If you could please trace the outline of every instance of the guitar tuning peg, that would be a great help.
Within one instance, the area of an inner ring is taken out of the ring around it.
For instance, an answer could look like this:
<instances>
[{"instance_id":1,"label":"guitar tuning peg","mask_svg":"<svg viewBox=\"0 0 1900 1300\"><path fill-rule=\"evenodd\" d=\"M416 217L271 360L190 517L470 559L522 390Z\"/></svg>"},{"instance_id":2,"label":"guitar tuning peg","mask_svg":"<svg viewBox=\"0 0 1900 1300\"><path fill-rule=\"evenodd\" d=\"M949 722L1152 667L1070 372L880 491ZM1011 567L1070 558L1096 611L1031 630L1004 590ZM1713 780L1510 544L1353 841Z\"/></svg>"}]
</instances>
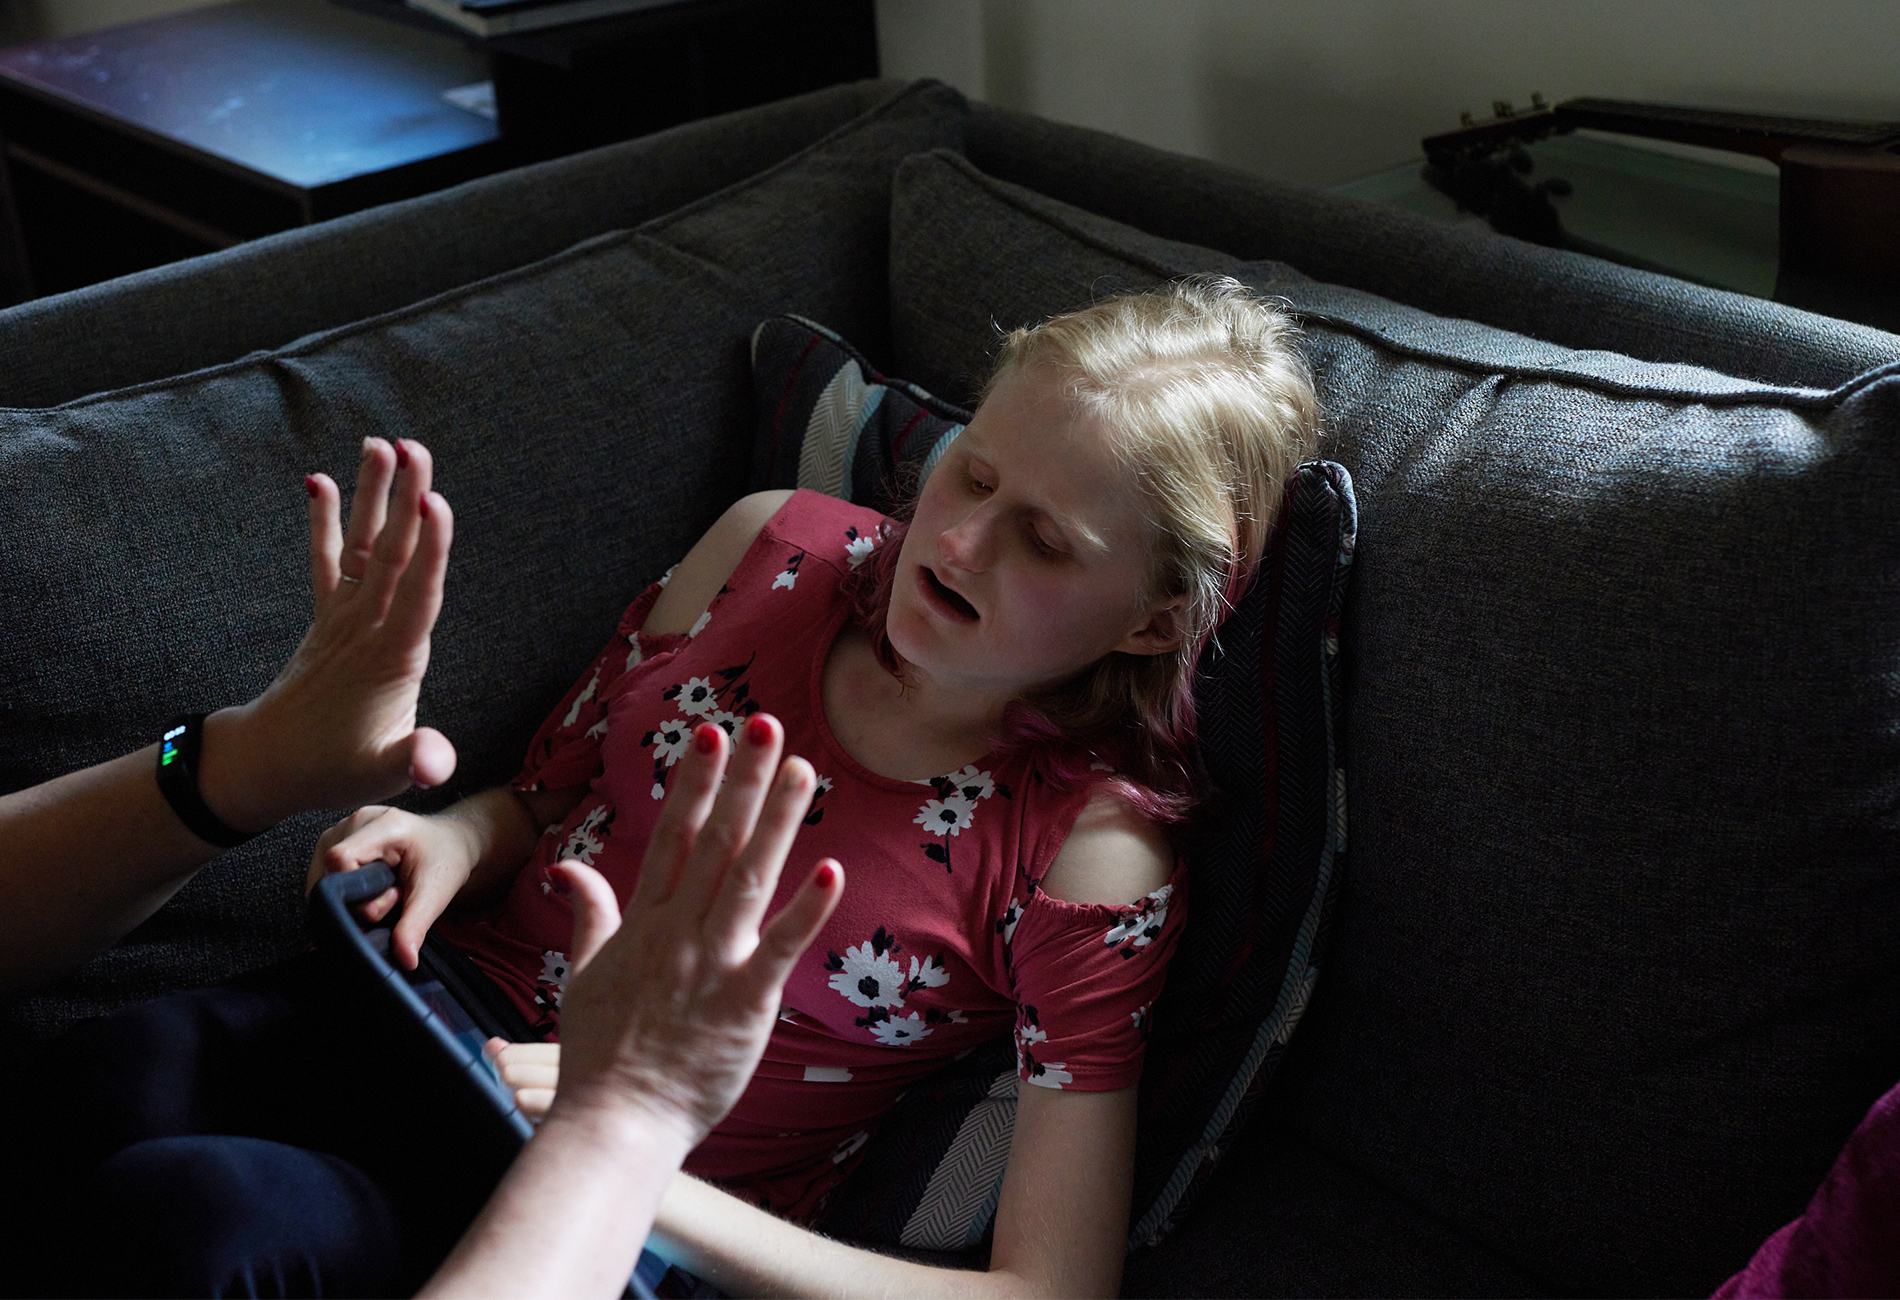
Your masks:
<instances>
[{"instance_id":1,"label":"guitar tuning peg","mask_svg":"<svg viewBox=\"0 0 1900 1300\"><path fill-rule=\"evenodd\" d=\"M1460 123L1461 127L1468 128L1475 126L1475 120L1470 110L1462 110L1460 113Z\"/></svg>"},{"instance_id":2,"label":"guitar tuning peg","mask_svg":"<svg viewBox=\"0 0 1900 1300\"><path fill-rule=\"evenodd\" d=\"M1514 115L1513 105L1508 101L1500 99L1493 101L1492 105L1495 117L1501 119L1508 118Z\"/></svg>"},{"instance_id":3,"label":"guitar tuning peg","mask_svg":"<svg viewBox=\"0 0 1900 1300\"><path fill-rule=\"evenodd\" d=\"M1547 106L1546 101L1540 92L1533 91L1531 95L1531 105L1534 110L1544 110Z\"/></svg>"}]
</instances>

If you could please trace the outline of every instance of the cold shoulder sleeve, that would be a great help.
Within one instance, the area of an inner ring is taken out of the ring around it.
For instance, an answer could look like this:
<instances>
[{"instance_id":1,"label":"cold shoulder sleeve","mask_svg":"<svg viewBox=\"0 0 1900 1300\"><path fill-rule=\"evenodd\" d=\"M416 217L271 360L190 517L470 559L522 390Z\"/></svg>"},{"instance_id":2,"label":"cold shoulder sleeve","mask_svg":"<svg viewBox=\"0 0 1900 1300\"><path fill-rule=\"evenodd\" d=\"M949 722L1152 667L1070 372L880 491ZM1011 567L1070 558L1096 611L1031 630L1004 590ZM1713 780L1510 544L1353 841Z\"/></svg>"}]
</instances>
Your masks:
<instances>
[{"instance_id":1,"label":"cold shoulder sleeve","mask_svg":"<svg viewBox=\"0 0 1900 1300\"><path fill-rule=\"evenodd\" d=\"M642 664L677 648L689 638L681 634L651 635L641 631L666 582L664 578L648 587L624 612L613 637L541 724L531 742L523 766L511 785L522 792L566 788L588 783L602 771L601 748L608 702L634 677Z\"/></svg>"},{"instance_id":2,"label":"cold shoulder sleeve","mask_svg":"<svg viewBox=\"0 0 1900 1300\"><path fill-rule=\"evenodd\" d=\"M1135 1085L1139 1078L1152 1009L1184 921L1184 871L1178 864L1169 882L1132 905L1076 904L1034 890L1011 922L1007 937L1017 1005L1016 1039L1020 1080L1037 1086L1080 1091L1111 1091Z\"/></svg>"}]
</instances>

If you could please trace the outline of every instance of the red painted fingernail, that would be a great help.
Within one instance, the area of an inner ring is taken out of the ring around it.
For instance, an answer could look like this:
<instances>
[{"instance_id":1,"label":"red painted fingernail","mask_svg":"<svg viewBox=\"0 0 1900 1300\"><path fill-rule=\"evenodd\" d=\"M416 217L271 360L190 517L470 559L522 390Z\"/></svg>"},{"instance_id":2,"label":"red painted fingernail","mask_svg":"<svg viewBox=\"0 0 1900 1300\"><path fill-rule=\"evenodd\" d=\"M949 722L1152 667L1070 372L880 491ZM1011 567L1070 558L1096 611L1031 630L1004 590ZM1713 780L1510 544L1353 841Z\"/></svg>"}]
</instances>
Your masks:
<instances>
[{"instance_id":1,"label":"red painted fingernail","mask_svg":"<svg viewBox=\"0 0 1900 1300\"><path fill-rule=\"evenodd\" d=\"M429 506L426 495L419 498L418 505L418 511L419 517L425 519L429 517Z\"/></svg>"},{"instance_id":2,"label":"red painted fingernail","mask_svg":"<svg viewBox=\"0 0 1900 1300\"><path fill-rule=\"evenodd\" d=\"M556 892L567 897L571 892L569 884L564 874L559 874L549 871L546 876Z\"/></svg>"},{"instance_id":3,"label":"red painted fingernail","mask_svg":"<svg viewBox=\"0 0 1900 1300\"><path fill-rule=\"evenodd\" d=\"M398 468L403 468L407 466L409 459L404 440L397 440L395 444L395 450Z\"/></svg>"},{"instance_id":4,"label":"red painted fingernail","mask_svg":"<svg viewBox=\"0 0 1900 1300\"><path fill-rule=\"evenodd\" d=\"M772 738L772 726L764 716L755 714L746 722L746 737L753 745L762 746L769 744Z\"/></svg>"},{"instance_id":5,"label":"red painted fingernail","mask_svg":"<svg viewBox=\"0 0 1900 1300\"><path fill-rule=\"evenodd\" d=\"M694 731L694 743L697 750L704 754L711 754L718 748L721 730L716 724L706 723Z\"/></svg>"},{"instance_id":6,"label":"red painted fingernail","mask_svg":"<svg viewBox=\"0 0 1900 1300\"><path fill-rule=\"evenodd\" d=\"M819 888L828 890L836 884L838 873L837 869L832 863L824 863L819 866L815 874L816 882Z\"/></svg>"},{"instance_id":7,"label":"red painted fingernail","mask_svg":"<svg viewBox=\"0 0 1900 1300\"><path fill-rule=\"evenodd\" d=\"M313 500L317 498L320 490L314 475L306 475L303 480L308 496Z\"/></svg>"}]
</instances>

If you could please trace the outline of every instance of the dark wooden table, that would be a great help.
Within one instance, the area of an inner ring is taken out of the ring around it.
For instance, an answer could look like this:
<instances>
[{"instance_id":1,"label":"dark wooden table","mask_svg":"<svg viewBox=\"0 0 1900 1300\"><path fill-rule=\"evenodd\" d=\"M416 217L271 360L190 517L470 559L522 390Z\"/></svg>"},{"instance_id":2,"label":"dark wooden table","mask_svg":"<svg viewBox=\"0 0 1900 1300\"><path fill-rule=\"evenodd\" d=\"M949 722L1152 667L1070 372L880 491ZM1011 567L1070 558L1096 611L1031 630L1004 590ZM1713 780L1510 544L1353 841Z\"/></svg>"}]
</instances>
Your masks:
<instances>
[{"instance_id":1,"label":"dark wooden table","mask_svg":"<svg viewBox=\"0 0 1900 1300\"><path fill-rule=\"evenodd\" d=\"M510 164L496 122L445 102L443 91L489 79L487 54L454 36L358 13L323 0L241 0L119 27L0 50L0 134L6 165L0 179L0 303L62 290L466 180Z\"/></svg>"}]
</instances>

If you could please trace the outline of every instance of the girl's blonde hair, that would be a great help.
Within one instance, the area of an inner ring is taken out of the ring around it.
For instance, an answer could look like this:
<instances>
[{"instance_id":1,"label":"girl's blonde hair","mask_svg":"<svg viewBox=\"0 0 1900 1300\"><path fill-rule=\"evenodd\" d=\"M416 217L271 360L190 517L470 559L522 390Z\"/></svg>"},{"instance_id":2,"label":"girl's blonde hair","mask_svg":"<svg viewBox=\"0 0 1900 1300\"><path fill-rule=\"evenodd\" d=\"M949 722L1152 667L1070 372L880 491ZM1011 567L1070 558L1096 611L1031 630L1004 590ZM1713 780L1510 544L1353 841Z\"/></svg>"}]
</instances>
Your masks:
<instances>
[{"instance_id":1,"label":"girl's blonde hair","mask_svg":"<svg viewBox=\"0 0 1900 1300\"><path fill-rule=\"evenodd\" d=\"M1149 291L1115 297L1006 335L986 395L1008 376L1031 370L1053 377L1078 413L1095 417L1139 487L1155 532L1155 554L1142 607L1180 596L1178 649L1158 656L1112 653L1075 680L1012 709L1002 741L1004 748L1066 742L1086 774L1089 759L1106 760L1136 788L1130 795L1152 817L1177 820L1193 802L1194 670L1202 647L1239 598L1258 567L1292 470L1317 449L1318 407L1294 323L1284 311L1227 276L1196 276ZM879 621L875 641L896 665Z\"/></svg>"}]
</instances>

